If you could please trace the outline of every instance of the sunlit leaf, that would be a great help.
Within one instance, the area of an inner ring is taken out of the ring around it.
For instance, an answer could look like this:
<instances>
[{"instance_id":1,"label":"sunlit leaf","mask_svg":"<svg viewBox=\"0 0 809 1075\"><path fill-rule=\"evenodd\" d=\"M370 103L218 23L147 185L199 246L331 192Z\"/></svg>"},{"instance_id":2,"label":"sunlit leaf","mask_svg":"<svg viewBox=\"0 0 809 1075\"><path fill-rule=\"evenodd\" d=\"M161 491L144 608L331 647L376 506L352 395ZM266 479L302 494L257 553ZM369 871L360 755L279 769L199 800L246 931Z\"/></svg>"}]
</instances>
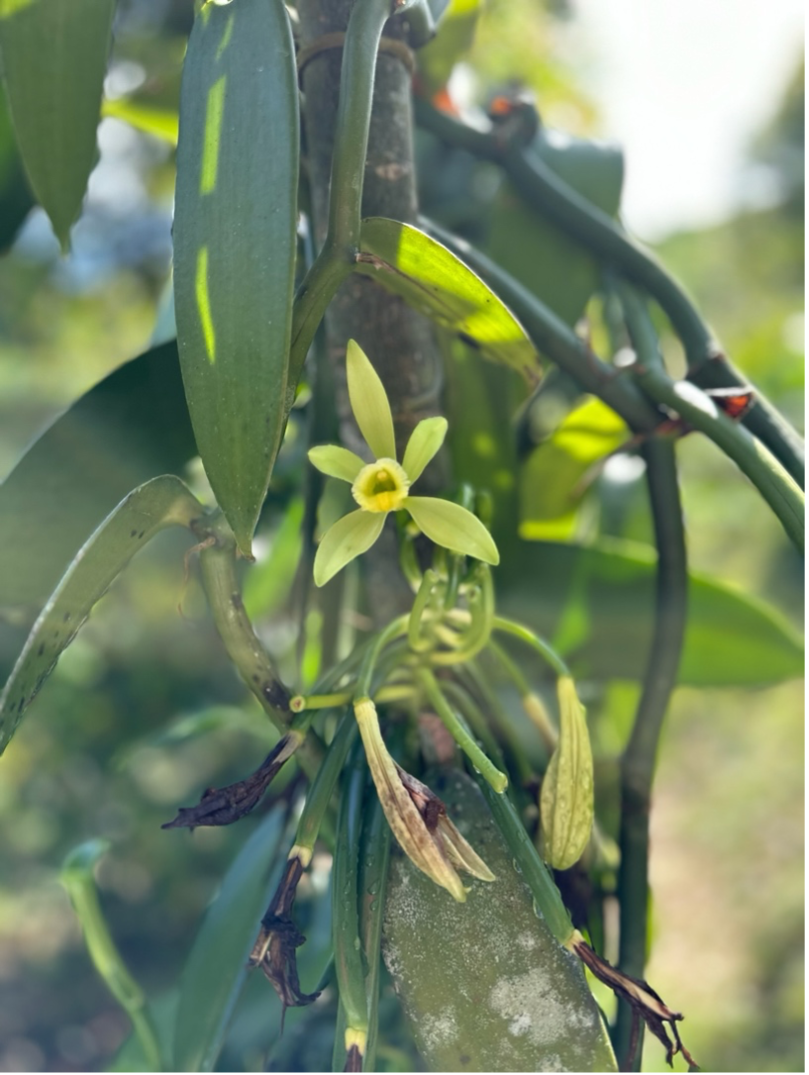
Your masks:
<instances>
[{"instance_id":1,"label":"sunlit leaf","mask_svg":"<svg viewBox=\"0 0 809 1075\"><path fill-rule=\"evenodd\" d=\"M80 547L129 491L161 473L181 474L187 462L197 454L186 407L175 342L170 341L121 366L74 403L29 448L0 487L0 606L31 606L37 611L47 600Z\"/></svg>"},{"instance_id":2,"label":"sunlit leaf","mask_svg":"<svg viewBox=\"0 0 809 1075\"><path fill-rule=\"evenodd\" d=\"M198 447L212 487L244 553L250 555L251 541L280 443L285 421L285 400L296 250L299 116L294 44L283 0L241 0L227 5L207 2L194 23L184 67L181 95L174 230L175 308L183 379Z\"/></svg>"},{"instance_id":3,"label":"sunlit leaf","mask_svg":"<svg viewBox=\"0 0 809 1075\"><path fill-rule=\"evenodd\" d=\"M413 226L378 217L366 219L362 224L360 256L356 268L439 324L460 335L490 359L515 369L530 383L537 383L542 373L538 356L521 325L502 302L477 275L444 246Z\"/></svg>"},{"instance_id":4,"label":"sunlit leaf","mask_svg":"<svg viewBox=\"0 0 809 1075\"><path fill-rule=\"evenodd\" d=\"M268 815L245 842L225 877L218 895L208 909L183 972L174 1033L174 1071L213 1071L236 1002L245 980L249 953L258 933L261 919L284 864L284 858L278 854L283 829L284 811L279 805Z\"/></svg>"},{"instance_id":5,"label":"sunlit leaf","mask_svg":"<svg viewBox=\"0 0 809 1075\"><path fill-rule=\"evenodd\" d=\"M577 507L588 486L588 480L595 465L628 439L629 432L624 422L609 407L596 397L591 397L567 415L549 438L533 450L520 469L520 536L530 539L549 539L565 536L566 527L573 524Z\"/></svg>"},{"instance_id":6,"label":"sunlit leaf","mask_svg":"<svg viewBox=\"0 0 809 1075\"><path fill-rule=\"evenodd\" d=\"M469 49L473 42L479 14L483 5L482 0L451 0L441 19L435 38L419 51L418 73L419 90L431 98L445 86L455 65Z\"/></svg>"},{"instance_id":7,"label":"sunlit leaf","mask_svg":"<svg viewBox=\"0 0 809 1075\"><path fill-rule=\"evenodd\" d=\"M127 122L136 129L176 146L178 138L179 119L177 113L170 109L156 106L149 106L138 101L124 98L117 98L111 100L105 99L102 104L102 115Z\"/></svg>"},{"instance_id":8,"label":"sunlit leaf","mask_svg":"<svg viewBox=\"0 0 809 1075\"><path fill-rule=\"evenodd\" d=\"M4 750L17 728L27 707L99 599L135 554L160 530L173 525L187 525L202 514L201 506L179 479L172 476L163 476L152 480L134 491L115 509L83 546L37 620L0 698L0 754Z\"/></svg>"},{"instance_id":9,"label":"sunlit leaf","mask_svg":"<svg viewBox=\"0 0 809 1075\"><path fill-rule=\"evenodd\" d=\"M11 113L22 158L34 193L50 217L63 249L68 247L70 227L78 216L91 170L97 159L96 134L110 43L115 0L0 0L0 52Z\"/></svg>"},{"instance_id":10,"label":"sunlit leaf","mask_svg":"<svg viewBox=\"0 0 809 1075\"><path fill-rule=\"evenodd\" d=\"M640 678L644 675L653 628L656 564L655 550L632 542L605 539L593 548L547 542L516 542L503 553L503 562L498 572L498 608L548 637L563 654L577 677L601 680ZM689 578L688 621L678 683L690 686L762 686L803 675L802 640L775 609L719 581L691 573Z\"/></svg>"}]
</instances>

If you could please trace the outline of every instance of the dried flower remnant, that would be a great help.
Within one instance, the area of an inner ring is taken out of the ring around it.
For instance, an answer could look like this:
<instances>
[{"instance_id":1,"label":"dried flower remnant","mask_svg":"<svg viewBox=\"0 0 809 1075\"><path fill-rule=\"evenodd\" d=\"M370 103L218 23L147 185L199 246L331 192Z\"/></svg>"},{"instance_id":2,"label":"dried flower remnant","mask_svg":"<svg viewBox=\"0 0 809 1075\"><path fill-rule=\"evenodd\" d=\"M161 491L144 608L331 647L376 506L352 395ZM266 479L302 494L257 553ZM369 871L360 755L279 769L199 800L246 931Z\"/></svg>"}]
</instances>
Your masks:
<instances>
[{"instance_id":1,"label":"dried flower remnant","mask_svg":"<svg viewBox=\"0 0 809 1075\"><path fill-rule=\"evenodd\" d=\"M287 868L262 920L261 929L248 961L250 966L259 966L275 990L282 1004L282 1022L287 1007L305 1006L312 1003L319 997L320 993L305 994L301 991L296 962L296 951L306 940L291 918L291 910L301 876L311 860L311 849L296 846L292 848L288 859Z\"/></svg>"},{"instance_id":2,"label":"dried flower remnant","mask_svg":"<svg viewBox=\"0 0 809 1075\"><path fill-rule=\"evenodd\" d=\"M203 794L199 803L193 807L179 809L177 817L161 826L164 829L184 827L222 826L232 824L253 810L282 766L298 748L303 740L302 733L292 730L280 740L255 772L243 780L219 789L209 788Z\"/></svg>"},{"instance_id":3,"label":"dried flower remnant","mask_svg":"<svg viewBox=\"0 0 809 1075\"><path fill-rule=\"evenodd\" d=\"M459 902L465 902L467 891L456 871L461 868L478 879L489 882L496 878L448 818L443 802L425 785L399 767L389 753L383 741L375 706L369 699L361 699L355 703L355 714L372 776L383 811L398 842L413 863L436 883L447 890Z\"/></svg>"},{"instance_id":4,"label":"dried flower remnant","mask_svg":"<svg viewBox=\"0 0 809 1075\"><path fill-rule=\"evenodd\" d=\"M608 986L631 1006L635 1017L642 1018L650 1031L665 1047L667 1063L672 1066L673 1056L680 1052L691 1070L699 1070L695 1061L683 1044L676 1024L684 1018L682 1014L671 1010L645 980L622 973L597 954L584 940L577 930L571 939L569 946L598 979ZM666 1024L670 1025L674 1038L673 1043L666 1032Z\"/></svg>"}]
</instances>

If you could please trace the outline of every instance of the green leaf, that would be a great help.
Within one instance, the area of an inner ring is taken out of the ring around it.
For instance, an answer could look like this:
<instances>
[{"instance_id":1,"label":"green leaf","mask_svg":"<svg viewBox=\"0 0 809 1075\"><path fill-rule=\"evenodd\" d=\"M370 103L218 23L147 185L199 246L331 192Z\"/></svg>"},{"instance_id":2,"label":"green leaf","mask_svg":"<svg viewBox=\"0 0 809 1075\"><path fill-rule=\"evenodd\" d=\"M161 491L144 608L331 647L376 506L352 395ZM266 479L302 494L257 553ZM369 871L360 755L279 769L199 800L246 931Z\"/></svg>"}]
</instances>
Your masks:
<instances>
[{"instance_id":1,"label":"green leaf","mask_svg":"<svg viewBox=\"0 0 809 1075\"><path fill-rule=\"evenodd\" d=\"M245 981L248 957L259 930L260 921L285 864L279 848L283 833L284 811L279 805L263 820L243 845L224 879L218 895L208 909L183 972L174 1036L174 1071L213 1071L235 1005Z\"/></svg>"},{"instance_id":2,"label":"green leaf","mask_svg":"<svg viewBox=\"0 0 809 1075\"><path fill-rule=\"evenodd\" d=\"M12 245L21 226L35 203L29 189L23 166L15 140L4 89L0 81L0 253L4 252Z\"/></svg>"},{"instance_id":3,"label":"green leaf","mask_svg":"<svg viewBox=\"0 0 809 1075\"><path fill-rule=\"evenodd\" d=\"M362 222L361 249L356 268L433 320L461 336L490 359L515 369L531 384L537 383L542 372L537 353L517 319L480 278L443 245L415 227L377 216Z\"/></svg>"},{"instance_id":4,"label":"green leaf","mask_svg":"<svg viewBox=\"0 0 809 1075\"><path fill-rule=\"evenodd\" d=\"M570 325L574 324L584 313L587 302L600 283L600 268L595 258L579 244L569 238L549 220L526 205L511 185L504 181L499 190L493 206L488 251L491 257L536 295L547 306ZM541 128L527 154L538 158L576 191L609 215L614 215L619 208L623 177L623 158L619 147L605 143L575 139L559 132Z\"/></svg>"},{"instance_id":5,"label":"green leaf","mask_svg":"<svg viewBox=\"0 0 809 1075\"><path fill-rule=\"evenodd\" d=\"M565 417L551 436L533 451L520 467L520 536L529 539L551 539L569 536L575 523L576 509L587 488L587 477L596 463L611 453L628 439L629 432L626 425L613 410L596 397L589 397Z\"/></svg>"},{"instance_id":6,"label":"green leaf","mask_svg":"<svg viewBox=\"0 0 809 1075\"><path fill-rule=\"evenodd\" d=\"M4 750L17 728L27 707L97 602L135 554L160 530L173 525L187 525L202 514L202 507L179 478L164 476L152 480L131 493L100 526L81 549L37 620L0 698L0 754Z\"/></svg>"},{"instance_id":7,"label":"green leaf","mask_svg":"<svg viewBox=\"0 0 809 1075\"><path fill-rule=\"evenodd\" d=\"M102 115L127 122L136 129L160 139L174 146L177 146L179 121L177 113L169 108L146 104L130 98L118 98L111 100L105 99L102 104Z\"/></svg>"},{"instance_id":8,"label":"green leaf","mask_svg":"<svg viewBox=\"0 0 809 1075\"><path fill-rule=\"evenodd\" d=\"M189 42L182 80L174 232L175 307L183 378L196 440L211 485L244 554L250 556L252 537L278 451L285 422L285 402L295 268L299 139L297 75L289 20L282 0L235 0L231 4L206 3L195 22Z\"/></svg>"},{"instance_id":9,"label":"green leaf","mask_svg":"<svg viewBox=\"0 0 809 1075\"><path fill-rule=\"evenodd\" d=\"M0 605L42 607L83 543L129 491L161 473L179 473L197 453L185 401L175 341L150 350L120 367L80 398L34 442L0 487Z\"/></svg>"},{"instance_id":10,"label":"green leaf","mask_svg":"<svg viewBox=\"0 0 809 1075\"><path fill-rule=\"evenodd\" d=\"M97 159L96 135L110 43L115 0L0 0L0 53L11 113L22 158L34 193L49 216L63 249L69 246L69 230L78 215L91 171Z\"/></svg>"},{"instance_id":11,"label":"green leaf","mask_svg":"<svg viewBox=\"0 0 809 1075\"><path fill-rule=\"evenodd\" d=\"M575 677L601 680L642 678L645 670L653 623L656 557L653 548L635 543L606 539L591 547L541 542L517 542L503 551L503 562L498 572L498 609L550 639L571 666ZM766 604L716 580L692 573L689 577L688 622L678 684L697 687L762 686L803 675L802 640L779 613Z\"/></svg>"},{"instance_id":12,"label":"green leaf","mask_svg":"<svg viewBox=\"0 0 809 1075\"><path fill-rule=\"evenodd\" d=\"M536 908L533 897L482 796L466 773L451 770L428 773L429 785L445 803L447 812L494 873L493 883L469 880L470 891L466 903L458 904L401 855L392 858L385 912L383 947L386 962L421 1056L429 1071L616 1071L609 1039L579 962L563 949Z\"/></svg>"}]
</instances>

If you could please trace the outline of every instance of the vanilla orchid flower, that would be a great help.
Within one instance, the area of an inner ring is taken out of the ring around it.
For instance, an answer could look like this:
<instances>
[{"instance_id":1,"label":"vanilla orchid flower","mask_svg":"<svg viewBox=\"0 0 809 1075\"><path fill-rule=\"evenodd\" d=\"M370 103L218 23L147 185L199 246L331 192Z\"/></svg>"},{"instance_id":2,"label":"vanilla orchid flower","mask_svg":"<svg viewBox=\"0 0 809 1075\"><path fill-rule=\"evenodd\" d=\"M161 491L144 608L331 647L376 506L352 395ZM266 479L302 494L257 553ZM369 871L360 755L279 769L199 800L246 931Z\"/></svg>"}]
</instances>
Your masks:
<instances>
[{"instance_id":1,"label":"vanilla orchid flower","mask_svg":"<svg viewBox=\"0 0 809 1075\"><path fill-rule=\"evenodd\" d=\"M314 447L308 452L311 463L324 474L350 482L359 509L338 520L322 538L314 561L314 578L317 586L323 586L349 562L369 549L379 537L388 512L403 509L409 513L421 531L436 544L494 565L499 564L499 553L489 532L476 516L459 505L439 498L409 496L409 490L439 450L447 433L447 420L442 417L427 418L419 422L411 434L401 465L396 458L393 419L387 395L380 379L366 355L355 341L349 340L346 358L349 399L358 426L376 460L368 464L355 453L345 448L331 445Z\"/></svg>"}]
</instances>

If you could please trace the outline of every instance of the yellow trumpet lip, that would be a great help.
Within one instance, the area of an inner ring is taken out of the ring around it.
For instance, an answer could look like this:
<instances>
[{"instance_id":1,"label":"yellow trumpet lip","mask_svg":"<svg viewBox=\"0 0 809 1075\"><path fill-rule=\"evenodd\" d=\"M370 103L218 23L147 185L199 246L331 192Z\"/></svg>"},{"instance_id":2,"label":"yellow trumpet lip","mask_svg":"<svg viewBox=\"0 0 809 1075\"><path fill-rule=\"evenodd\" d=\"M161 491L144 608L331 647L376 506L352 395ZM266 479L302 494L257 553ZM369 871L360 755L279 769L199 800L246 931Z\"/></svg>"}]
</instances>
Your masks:
<instances>
[{"instance_id":1,"label":"yellow trumpet lip","mask_svg":"<svg viewBox=\"0 0 809 1075\"><path fill-rule=\"evenodd\" d=\"M409 491L410 481L403 467L393 459L381 458L363 467L352 484L352 495L363 511L379 513L394 511L402 507Z\"/></svg>"}]
</instances>

